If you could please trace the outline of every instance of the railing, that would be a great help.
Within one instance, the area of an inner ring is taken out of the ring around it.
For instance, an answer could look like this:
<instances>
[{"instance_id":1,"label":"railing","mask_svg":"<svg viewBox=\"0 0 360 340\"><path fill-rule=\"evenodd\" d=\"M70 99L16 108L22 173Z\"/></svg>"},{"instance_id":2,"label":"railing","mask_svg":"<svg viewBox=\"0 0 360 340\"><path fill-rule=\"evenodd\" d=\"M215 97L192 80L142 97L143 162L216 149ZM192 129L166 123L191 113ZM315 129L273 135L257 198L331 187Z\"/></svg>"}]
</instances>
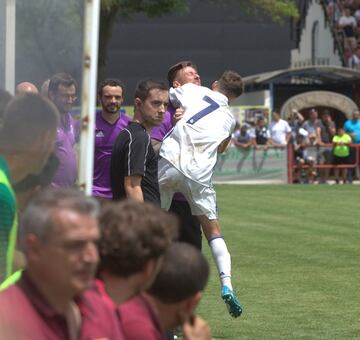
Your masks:
<instances>
[{"instance_id":1,"label":"railing","mask_svg":"<svg viewBox=\"0 0 360 340\"><path fill-rule=\"evenodd\" d=\"M329 148L333 148L333 144L327 144L320 146L310 146L306 149L312 150L316 157L316 161L314 164L310 165L305 164L300 166L303 169L307 169L311 168L318 169L356 169L359 165L359 152L360 144L349 144L349 148L350 147L355 149L355 159L354 163L337 165L333 164L318 164L318 157L322 149ZM293 183L294 179L294 171L299 168L295 162L294 157L294 146L291 144L289 144L287 149L288 153L288 184Z\"/></svg>"}]
</instances>

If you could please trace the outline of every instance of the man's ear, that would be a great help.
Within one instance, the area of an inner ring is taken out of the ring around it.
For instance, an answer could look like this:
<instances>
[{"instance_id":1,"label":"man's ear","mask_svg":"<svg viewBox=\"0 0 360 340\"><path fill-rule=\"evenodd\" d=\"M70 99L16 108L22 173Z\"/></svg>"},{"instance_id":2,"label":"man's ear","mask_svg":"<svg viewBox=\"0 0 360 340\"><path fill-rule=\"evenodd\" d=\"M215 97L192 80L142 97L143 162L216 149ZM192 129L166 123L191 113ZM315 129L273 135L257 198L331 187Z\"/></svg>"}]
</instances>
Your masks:
<instances>
[{"instance_id":1,"label":"man's ear","mask_svg":"<svg viewBox=\"0 0 360 340\"><path fill-rule=\"evenodd\" d=\"M142 104L142 100L140 98L136 97L134 100L134 109L138 109Z\"/></svg>"},{"instance_id":2,"label":"man's ear","mask_svg":"<svg viewBox=\"0 0 360 340\"><path fill-rule=\"evenodd\" d=\"M172 84L172 87L175 88L182 86L181 85L179 81L175 80L174 80Z\"/></svg>"},{"instance_id":3,"label":"man's ear","mask_svg":"<svg viewBox=\"0 0 360 340\"><path fill-rule=\"evenodd\" d=\"M25 239L25 246L27 257L30 259L36 260L38 257L40 253L40 242L36 235L32 234L28 234Z\"/></svg>"},{"instance_id":4,"label":"man's ear","mask_svg":"<svg viewBox=\"0 0 360 340\"><path fill-rule=\"evenodd\" d=\"M216 90L215 91L219 89L219 83L217 80L213 82L211 86L212 90Z\"/></svg>"}]
</instances>

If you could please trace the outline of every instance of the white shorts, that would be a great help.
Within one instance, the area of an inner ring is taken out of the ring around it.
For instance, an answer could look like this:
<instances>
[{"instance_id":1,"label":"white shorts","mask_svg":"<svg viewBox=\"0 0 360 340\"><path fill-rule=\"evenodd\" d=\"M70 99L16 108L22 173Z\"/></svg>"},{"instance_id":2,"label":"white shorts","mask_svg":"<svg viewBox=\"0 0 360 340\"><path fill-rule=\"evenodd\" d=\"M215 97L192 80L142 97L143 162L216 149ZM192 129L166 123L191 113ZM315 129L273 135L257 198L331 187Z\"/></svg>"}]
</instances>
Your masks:
<instances>
[{"instance_id":1,"label":"white shorts","mask_svg":"<svg viewBox=\"0 0 360 340\"><path fill-rule=\"evenodd\" d=\"M158 174L161 202L161 207L166 210L169 210L174 193L180 192L184 195L190 206L193 215L205 215L209 220L218 219L216 197L216 191L211 187L207 187L190 179L183 174L164 158L160 158L158 165Z\"/></svg>"}]
</instances>

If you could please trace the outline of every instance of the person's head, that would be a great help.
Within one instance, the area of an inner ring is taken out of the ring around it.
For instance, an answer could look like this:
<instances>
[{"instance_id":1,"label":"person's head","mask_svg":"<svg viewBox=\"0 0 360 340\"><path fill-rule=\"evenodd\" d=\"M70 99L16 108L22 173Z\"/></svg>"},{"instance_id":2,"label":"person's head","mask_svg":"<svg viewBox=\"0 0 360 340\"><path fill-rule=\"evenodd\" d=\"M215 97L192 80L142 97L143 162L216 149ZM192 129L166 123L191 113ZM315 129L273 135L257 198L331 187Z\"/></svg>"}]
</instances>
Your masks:
<instances>
[{"instance_id":1,"label":"person's head","mask_svg":"<svg viewBox=\"0 0 360 340\"><path fill-rule=\"evenodd\" d=\"M15 91L16 94L27 93L31 93L38 94L39 92L37 88L33 83L29 82L21 82L16 86Z\"/></svg>"},{"instance_id":2,"label":"person's head","mask_svg":"<svg viewBox=\"0 0 360 340\"><path fill-rule=\"evenodd\" d=\"M245 123L241 125L240 130L241 132L245 134L248 130L248 128L249 126Z\"/></svg>"},{"instance_id":3,"label":"person's head","mask_svg":"<svg viewBox=\"0 0 360 340\"><path fill-rule=\"evenodd\" d=\"M275 110L273 111L271 117L272 115L272 120L276 122L277 122L279 121L281 117L279 111L277 110Z\"/></svg>"},{"instance_id":4,"label":"person's head","mask_svg":"<svg viewBox=\"0 0 360 340\"><path fill-rule=\"evenodd\" d=\"M172 315L173 324L167 326L174 328L180 325L191 316L202 296L202 293L207 283L209 274L209 266L207 260L201 252L193 246L186 243L176 242L169 247L164 256L162 266L154 282L147 292L161 303L167 305L173 305L174 315Z\"/></svg>"},{"instance_id":5,"label":"person's head","mask_svg":"<svg viewBox=\"0 0 360 340\"><path fill-rule=\"evenodd\" d=\"M258 117L257 122L257 126L261 128L265 126L265 120L263 116L259 116L261 117Z\"/></svg>"},{"instance_id":6,"label":"person's head","mask_svg":"<svg viewBox=\"0 0 360 340\"><path fill-rule=\"evenodd\" d=\"M315 108L311 108L313 109L310 109L309 114L309 119L312 121L316 121L314 120L318 119L318 112Z\"/></svg>"},{"instance_id":7,"label":"person's head","mask_svg":"<svg viewBox=\"0 0 360 340\"><path fill-rule=\"evenodd\" d=\"M353 111L352 114L352 120L355 121L359 120L360 116L360 111L357 109Z\"/></svg>"},{"instance_id":8,"label":"person's head","mask_svg":"<svg viewBox=\"0 0 360 340\"><path fill-rule=\"evenodd\" d=\"M243 82L241 76L237 73L233 71L229 70L224 72L220 78L212 84L212 89L219 92L223 94L228 98L230 102L238 97L242 94L243 90Z\"/></svg>"},{"instance_id":9,"label":"person's head","mask_svg":"<svg viewBox=\"0 0 360 340\"><path fill-rule=\"evenodd\" d=\"M4 115L2 130L0 134L0 149L8 155L10 168L15 162L17 165L17 175L12 179L16 182L22 179L29 174L39 174L54 149L56 136L56 131L59 121L59 113L55 106L48 100L36 94L23 94L15 97L7 106Z\"/></svg>"},{"instance_id":10,"label":"person's head","mask_svg":"<svg viewBox=\"0 0 360 340\"><path fill-rule=\"evenodd\" d=\"M345 129L341 126L337 128L337 133L340 137L341 136L345 134Z\"/></svg>"},{"instance_id":11,"label":"person's head","mask_svg":"<svg viewBox=\"0 0 360 340\"><path fill-rule=\"evenodd\" d=\"M327 122L331 121L332 120L331 115L329 110L324 110L324 111L321 117L321 120L326 123Z\"/></svg>"},{"instance_id":12,"label":"person's head","mask_svg":"<svg viewBox=\"0 0 360 340\"><path fill-rule=\"evenodd\" d=\"M19 227L20 235L20 245L25 254L27 265L27 270L34 283L41 285L43 289L48 289L50 294L56 294L65 298L72 298L90 286L95 275L98 259L97 242L100 236L97 219L99 204L92 198L86 196L80 191L73 189L47 189L35 196L22 213Z\"/></svg>"},{"instance_id":13,"label":"person's head","mask_svg":"<svg viewBox=\"0 0 360 340\"><path fill-rule=\"evenodd\" d=\"M119 202L111 202L103 207L99 220L102 233L99 245L99 251L101 260L99 270L100 276L104 277L109 276L127 279L133 276L139 276L134 289L135 294L149 286L152 282L158 270L163 255L177 232L177 220L171 215L165 212L150 203L142 203L130 200L126 200Z\"/></svg>"},{"instance_id":14,"label":"person's head","mask_svg":"<svg viewBox=\"0 0 360 340\"><path fill-rule=\"evenodd\" d=\"M174 65L169 68L168 73L168 77L169 87L173 87L175 88L183 85L187 83L192 83L196 85L201 85L201 82L197 67L195 64L190 61L180 61Z\"/></svg>"},{"instance_id":15,"label":"person's head","mask_svg":"<svg viewBox=\"0 0 360 340\"><path fill-rule=\"evenodd\" d=\"M134 120L136 120L143 124L145 128L150 129L161 124L168 104L169 97L168 93L168 89L164 83L148 79L139 82L136 87L134 99Z\"/></svg>"},{"instance_id":16,"label":"person's head","mask_svg":"<svg viewBox=\"0 0 360 340\"><path fill-rule=\"evenodd\" d=\"M104 113L115 114L117 115L124 100L125 88L124 84L118 79L106 79L100 83L98 87L98 100L102 106L102 110Z\"/></svg>"},{"instance_id":17,"label":"person's head","mask_svg":"<svg viewBox=\"0 0 360 340\"><path fill-rule=\"evenodd\" d=\"M73 105L77 98L76 95L77 86L76 82L71 75L64 73L58 73L50 78L48 91L48 95L50 99L56 106L61 114L67 113L72 110Z\"/></svg>"},{"instance_id":18,"label":"person's head","mask_svg":"<svg viewBox=\"0 0 360 340\"><path fill-rule=\"evenodd\" d=\"M3 119L5 109L7 105L11 100L13 96L7 91L1 88L0 89L0 127L1 127Z\"/></svg>"}]
</instances>

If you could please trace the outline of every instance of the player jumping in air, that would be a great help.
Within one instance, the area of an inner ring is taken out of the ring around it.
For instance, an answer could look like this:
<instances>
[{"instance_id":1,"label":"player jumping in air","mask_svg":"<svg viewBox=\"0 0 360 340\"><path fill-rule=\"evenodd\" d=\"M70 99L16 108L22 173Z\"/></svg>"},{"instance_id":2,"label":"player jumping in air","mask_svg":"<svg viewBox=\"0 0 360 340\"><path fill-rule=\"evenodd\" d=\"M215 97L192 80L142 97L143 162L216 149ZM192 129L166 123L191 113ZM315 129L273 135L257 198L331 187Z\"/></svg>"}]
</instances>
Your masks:
<instances>
[{"instance_id":1,"label":"player jumping in air","mask_svg":"<svg viewBox=\"0 0 360 340\"><path fill-rule=\"evenodd\" d=\"M212 184L213 171L217 158L217 153L225 150L231 138L235 125L235 120L229 108L229 102L240 96L243 90L243 84L240 75L233 71L225 71L221 78L212 84L212 90L207 88L189 83L177 88L170 88L170 100L174 107L181 107L184 111L184 116L163 141L160 149L159 174L159 181L162 207L168 211L174 192L181 192L186 198L190 205L192 213L199 218L204 233L207 239L218 270L222 286L221 295L227 306L230 314L234 317L240 316L242 312L242 306L234 294L231 282L231 258L221 232L217 213L216 194Z\"/></svg>"}]
</instances>

